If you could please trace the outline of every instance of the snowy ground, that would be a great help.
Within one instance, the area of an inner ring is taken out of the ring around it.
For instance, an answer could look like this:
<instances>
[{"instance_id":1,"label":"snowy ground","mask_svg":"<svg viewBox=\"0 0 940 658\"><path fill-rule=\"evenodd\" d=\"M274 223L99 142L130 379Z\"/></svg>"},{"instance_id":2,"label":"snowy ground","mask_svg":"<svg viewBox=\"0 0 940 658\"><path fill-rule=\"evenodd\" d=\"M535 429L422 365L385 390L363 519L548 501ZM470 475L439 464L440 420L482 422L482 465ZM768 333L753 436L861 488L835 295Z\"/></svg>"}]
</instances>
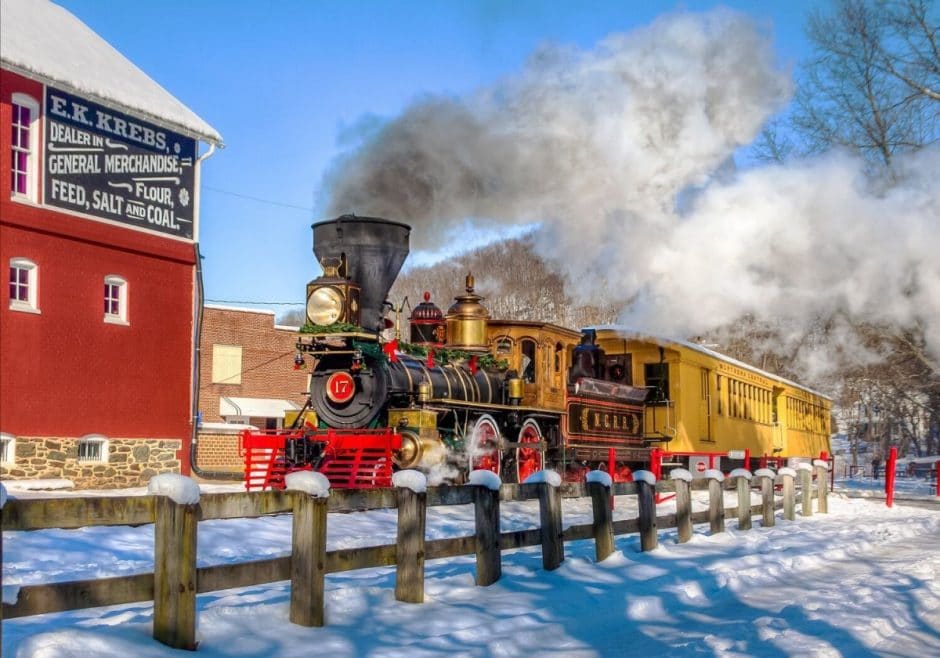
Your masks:
<instances>
[{"instance_id":1,"label":"snowy ground","mask_svg":"<svg viewBox=\"0 0 940 658\"><path fill-rule=\"evenodd\" d=\"M418 605L394 601L394 571L386 567L327 576L326 626L315 630L288 623L289 584L285 582L199 596L199 655L210 657L324 656L623 656L627 655L788 656L940 656L940 510L905 506L903 497L937 500L927 481L898 479L900 501L890 510L879 500L836 494L830 499L830 513L785 522L779 516L776 527L739 531L730 519L725 533L709 537L707 526L697 526L693 541L677 545L674 531L661 531L659 549L641 554L637 535L617 537L615 555L597 565L590 540L566 544L566 560L556 572L543 571L539 548L504 553L502 580L487 588L473 586L473 557L427 562L426 603ZM152 570L153 526L3 533L3 598L15 596L16 585L138 573ZM183 655L151 640L152 604L142 603L3 621L2 655L44 658L73 656L136 657ZM199 525L199 562L201 566L286 554L290 545L290 516L284 515L254 520L208 521ZM395 511L330 515L328 548L392 543L395 536ZM474 523L472 507L431 508L428 523L428 538L471 534ZM502 530L533 527L538 520L537 502L502 504ZM590 522L590 501L564 501L565 525ZM878 490L884 484L864 478L836 485L848 494ZM636 516L631 497L617 497L615 518ZM60 495L64 492L10 491L16 497ZM204 491L220 490L224 485L204 485Z\"/></svg>"}]
</instances>

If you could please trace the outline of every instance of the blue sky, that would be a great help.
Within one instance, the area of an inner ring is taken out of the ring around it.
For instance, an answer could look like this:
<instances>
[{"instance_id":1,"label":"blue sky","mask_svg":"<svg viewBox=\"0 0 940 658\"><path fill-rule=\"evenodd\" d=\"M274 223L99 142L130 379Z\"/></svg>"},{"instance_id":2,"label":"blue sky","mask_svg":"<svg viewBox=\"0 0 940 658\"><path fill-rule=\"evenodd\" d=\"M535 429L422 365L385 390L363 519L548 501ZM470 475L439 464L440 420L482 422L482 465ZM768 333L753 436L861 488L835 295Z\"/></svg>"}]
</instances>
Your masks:
<instances>
[{"instance_id":1,"label":"blue sky","mask_svg":"<svg viewBox=\"0 0 940 658\"><path fill-rule=\"evenodd\" d=\"M722 5L740 9L765 25L783 62L794 64L809 52L802 31L807 13L822 2L602 2L321 2L292 0L276 3L205 0L201 1L121 2L114 0L59 0L64 6L224 135L225 147L204 164L202 184L201 246L207 299L231 302L302 302L306 282L320 272L312 255L310 223L324 218L321 180L352 130L366 122L394 117L412 100L430 94L460 96L516 72L541 42L551 41L588 49L608 34L628 31L676 8L696 11ZM270 306L280 313L285 306Z\"/></svg>"}]
</instances>

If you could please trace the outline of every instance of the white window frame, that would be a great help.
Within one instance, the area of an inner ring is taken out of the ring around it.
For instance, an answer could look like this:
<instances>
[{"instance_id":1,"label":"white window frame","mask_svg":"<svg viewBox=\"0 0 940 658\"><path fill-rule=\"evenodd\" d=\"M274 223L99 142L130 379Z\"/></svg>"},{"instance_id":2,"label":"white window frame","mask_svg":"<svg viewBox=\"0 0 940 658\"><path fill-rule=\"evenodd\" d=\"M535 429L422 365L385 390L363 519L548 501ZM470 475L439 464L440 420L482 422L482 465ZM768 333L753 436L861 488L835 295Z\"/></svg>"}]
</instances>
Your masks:
<instances>
[{"instance_id":1,"label":"white window frame","mask_svg":"<svg viewBox=\"0 0 940 658\"><path fill-rule=\"evenodd\" d=\"M16 437L7 433L0 433L0 464L11 466L15 464L16 446Z\"/></svg>"},{"instance_id":2,"label":"white window frame","mask_svg":"<svg viewBox=\"0 0 940 658\"><path fill-rule=\"evenodd\" d=\"M16 190L12 180L4 183L11 185L10 195L13 200L26 201L32 203L37 203L38 189L39 132L39 123L40 107L38 101L27 94L17 92L12 94L12 107L19 106L28 109L30 113L30 120L27 126L29 133L29 143L27 147L27 161L25 174L26 178L26 193L21 193ZM15 169L15 158L12 157L14 152L24 150L20 147L14 147L11 143L11 176ZM12 124L11 129L16 125Z\"/></svg>"},{"instance_id":3,"label":"white window frame","mask_svg":"<svg viewBox=\"0 0 940 658\"><path fill-rule=\"evenodd\" d=\"M128 316L128 285L126 279L117 275L109 275L104 278L104 287L103 302L105 303L104 322L112 324L125 325L129 325ZM110 294L112 286L117 286L117 313L109 312L110 306L108 303L111 299Z\"/></svg>"},{"instance_id":4,"label":"white window frame","mask_svg":"<svg viewBox=\"0 0 940 658\"><path fill-rule=\"evenodd\" d=\"M78 449L77 462L84 464L109 463L109 440L105 436L94 434L82 436L78 441ZM97 456L85 457L81 456L82 445L95 445L98 453Z\"/></svg>"},{"instance_id":5,"label":"white window frame","mask_svg":"<svg viewBox=\"0 0 940 658\"><path fill-rule=\"evenodd\" d=\"M7 279L7 288L10 284L9 277L9 272L14 269L27 271L27 300L16 299L10 293L9 306L10 310L32 313L40 313L38 306L38 265L30 259L19 257L10 258Z\"/></svg>"}]
</instances>

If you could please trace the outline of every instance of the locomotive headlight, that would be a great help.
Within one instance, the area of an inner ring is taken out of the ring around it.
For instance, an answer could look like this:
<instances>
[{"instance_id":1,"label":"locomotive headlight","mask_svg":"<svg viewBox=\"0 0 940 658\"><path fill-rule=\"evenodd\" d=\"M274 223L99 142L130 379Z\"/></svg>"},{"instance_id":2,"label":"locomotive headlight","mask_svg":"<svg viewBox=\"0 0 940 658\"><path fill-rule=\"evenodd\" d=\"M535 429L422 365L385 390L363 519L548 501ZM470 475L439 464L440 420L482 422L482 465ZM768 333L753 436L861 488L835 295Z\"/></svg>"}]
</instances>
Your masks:
<instances>
[{"instance_id":1,"label":"locomotive headlight","mask_svg":"<svg viewBox=\"0 0 940 658\"><path fill-rule=\"evenodd\" d=\"M341 292L333 287L322 287L313 289L308 293L307 306L307 315L310 322L317 325L330 325L336 323L344 317L345 301Z\"/></svg>"}]
</instances>

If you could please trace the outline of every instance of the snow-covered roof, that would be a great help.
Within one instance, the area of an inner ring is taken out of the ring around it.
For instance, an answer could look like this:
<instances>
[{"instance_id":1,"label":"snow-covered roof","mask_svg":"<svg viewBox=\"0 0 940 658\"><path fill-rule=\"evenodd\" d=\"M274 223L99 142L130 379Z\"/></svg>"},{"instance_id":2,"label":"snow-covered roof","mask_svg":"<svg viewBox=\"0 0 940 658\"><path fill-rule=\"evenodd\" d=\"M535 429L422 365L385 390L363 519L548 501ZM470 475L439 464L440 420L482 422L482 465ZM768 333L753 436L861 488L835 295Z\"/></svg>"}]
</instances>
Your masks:
<instances>
[{"instance_id":1,"label":"snow-covered roof","mask_svg":"<svg viewBox=\"0 0 940 658\"><path fill-rule=\"evenodd\" d=\"M46 0L0 0L0 64L6 69L97 101L195 138L218 145L222 145L222 137L218 132L68 11Z\"/></svg>"}]
</instances>

